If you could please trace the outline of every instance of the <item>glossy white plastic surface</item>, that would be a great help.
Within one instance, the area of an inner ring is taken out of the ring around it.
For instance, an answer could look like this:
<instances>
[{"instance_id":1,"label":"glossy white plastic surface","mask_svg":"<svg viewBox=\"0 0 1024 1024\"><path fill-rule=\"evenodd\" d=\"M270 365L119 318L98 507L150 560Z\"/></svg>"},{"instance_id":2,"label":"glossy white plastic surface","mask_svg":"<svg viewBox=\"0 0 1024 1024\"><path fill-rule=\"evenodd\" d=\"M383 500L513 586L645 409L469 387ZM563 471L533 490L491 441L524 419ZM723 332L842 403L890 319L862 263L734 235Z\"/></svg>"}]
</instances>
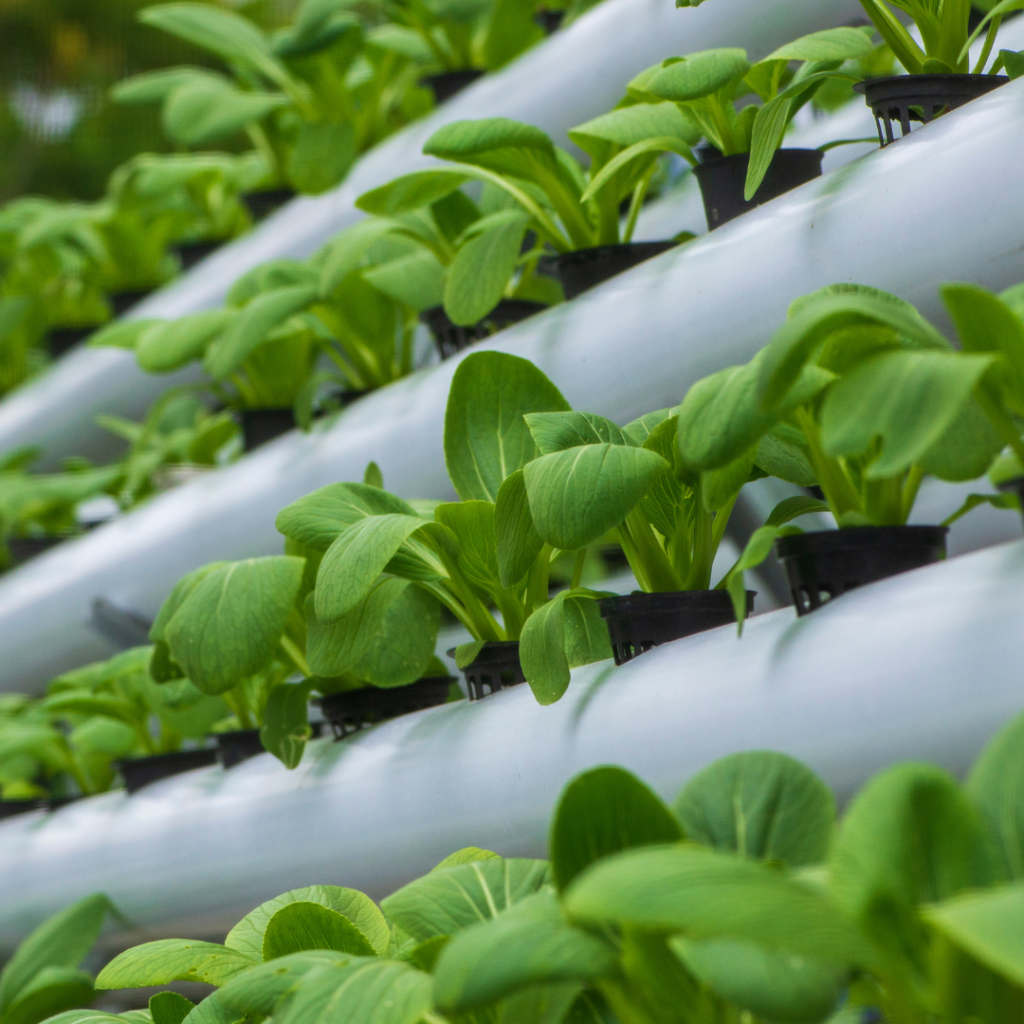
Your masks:
<instances>
[{"instance_id":1,"label":"glossy white plastic surface","mask_svg":"<svg viewBox=\"0 0 1024 1024\"><path fill-rule=\"evenodd\" d=\"M421 152L424 141L441 125L457 119L503 116L536 124L563 143L566 130L612 108L621 96L627 81L642 69L668 56L721 46L744 46L755 59L803 33L844 23L862 11L857 0L733 0L692 10L676 10L672 0L606 0L563 32L559 32L496 75L480 80L423 121L412 125L364 156L339 188L320 197L296 199L248 235L205 260L184 277L133 310L132 316L174 317L219 305L233 282L252 267L276 257L305 258L360 215L352 203L363 192L431 162ZM99 412L140 419L156 397L173 384L199 378L194 370L159 378L139 372L132 355L118 350L79 349L69 354L46 374L0 403L0 453L28 444L42 448L50 464L75 453L99 460L118 450L117 440L93 422Z\"/></svg>"},{"instance_id":2,"label":"glossy white plastic surface","mask_svg":"<svg viewBox=\"0 0 1024 1024\"><path fill-rule=\"evenodd\" d=\"M693 381L726 365L744 362L766 342L795 297L832 282L852 280L885 288L916 304L926 316L945 322L936 286L943 281L968 279L999 290L1024 278L1018 213L1024 206L1024 180L1017 172L1024 156L1024 82L1016 81L928 126L896 145L816 180L691 243L640 266L575 300L508 330L485 344L532 359L560 386L571 403L622 422L655 408L676 404ZM150 617L182 573L206 562L280 551L273 518L283 505L331 481L361 479L367 462L377 460L387 486L405 497L450 497L442 456L443 409L456 358L368 396L310 434L290 434L227 469L194 481L0 579L0 690L40 686L50 675L110 652L86 623L95 597ZM1005 530L1017 531L1012 516L1004 513Z\"/></svg>"},{"instance_id":3,"label":"glossy white plastic surface","mask_svg":"<svg viewBox=\"0 0 1024 1024\"><path fill-rule=\"evenodd\" d=\"M283 891L319 882L352 886L379 899L464 845L478 845L508 856L545 856L548 821L560 789L577 772L599 764L623 764L671 800L693 773L724 754L751 749L782 750L810 764L844 800L873 773L898 760L927 759L962 775L997 728L1021 709L1019 624L1024 620L1024 544L1017 541L855 590L802 620L788 608L750 620L741 640L729 626L663 646L618 669L609 663L578 669L562 702L541 708L525 684L472 703L451 704L395 720L342 743L314 742L299 768L290 773L268 754L226 771L211 767L156 784L132 796L112 792L59 810L0 822L0 946L8 948L46 915L91 891L106 891L138 930L132 938L219 937L248 910Z\"/></svg>"}]
</instances>

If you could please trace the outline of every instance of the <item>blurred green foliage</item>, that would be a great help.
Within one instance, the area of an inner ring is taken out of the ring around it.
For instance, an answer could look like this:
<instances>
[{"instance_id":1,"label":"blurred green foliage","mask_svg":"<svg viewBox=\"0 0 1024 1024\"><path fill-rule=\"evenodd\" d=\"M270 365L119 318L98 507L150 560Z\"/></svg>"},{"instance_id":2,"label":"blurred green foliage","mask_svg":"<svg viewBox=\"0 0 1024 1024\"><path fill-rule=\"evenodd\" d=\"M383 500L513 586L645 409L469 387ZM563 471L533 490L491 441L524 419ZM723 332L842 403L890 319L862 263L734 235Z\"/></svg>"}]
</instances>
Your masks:
<instances>
[{"instance_id":1,"label":"blurred green foliage","mask_svg":"<svg viewBox=\"0 0 1024 1024\"><path fill-rule=\"evenodd\" d=\"M109 86L127 75L180 63L211 64L205 52L136 21L136 13L153 0L0 0L0 202L29 193L64 199L95 200L103 195L111 170L139 152L166 152L170 148L159 122L159 112L154 108L115 105L108 99ZM245 15L270 28L286 23L294 5L293 0L260 0L243 5ZM239 148L248 145L240 136Z\"/></svg>"}]
</instances>

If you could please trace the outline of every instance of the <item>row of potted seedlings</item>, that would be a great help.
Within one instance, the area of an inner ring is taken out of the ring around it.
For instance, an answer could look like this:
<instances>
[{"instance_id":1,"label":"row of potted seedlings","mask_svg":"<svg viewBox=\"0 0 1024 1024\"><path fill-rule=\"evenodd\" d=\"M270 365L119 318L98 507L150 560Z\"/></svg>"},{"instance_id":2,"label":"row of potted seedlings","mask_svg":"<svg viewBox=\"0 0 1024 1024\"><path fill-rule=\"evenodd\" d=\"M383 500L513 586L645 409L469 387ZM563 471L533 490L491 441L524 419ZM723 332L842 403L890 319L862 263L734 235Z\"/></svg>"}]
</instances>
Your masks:
<instances>
[{"instance_id":1,"label":"row of potted seedlings","mask_svg":"<svg viewBox=\"0 0 1024 1024\"><path fill-rule=\"evenodd\" d=\"M247 135L254 148L240 156L208 151L138 155L113 173L106 198L95 204L68 204L32 197L12 201L0 211L1 328L9 347L16 336L25 353L0 384L6 391L39 368L35 344L45 334L47 354L54 359L83 341L108 319L119 317L181 270L186 270L298 194L319 194L341 182L358 156L484 72L500 68L545 35L538 18L551 28L562 14L575 19L592 4L579 0L558 12L489 0L449 10L442 5L380 3L355 14L347 3L308 0L297 7L291 23L275 33L266 32L241 14L198 3L160 4L142 10L141 21L204 49L211 60L223 63L224 72L187 66L150 72L125 79L112 90L112 100L125 104L158 104L167 138L176 148L205 150Z\"/></svg>"},{"instance_id":2,"label":"row of potted seedlings","mask_svg":"<svg viewBox=\"0 0 1024 1024\"><path fill-rule=\"evenodd\" d=\"M384 1024L433 1024L468 1019L544 1024L616 1020L639 1024L722 1022L805 1024L881 1021L999 1024L1019 1019L1024 990L1018 939L1022 918L1021 841L1014 786L1024 748L1024 720L1017 718L998 733L978 756L964 784L931 763L897 763L866 782L840 814L830 787L804 763L776 751L741 752L718 759L694 774L669 804L635 775L615 765L592 768L568 781L555 804L547 833L547 859L509 858L479 847L461 848L376 903L360 890L312 883L269 899L244 916L220 942L170 937L131 946L106 963L95 979L96 991L158 990L146 1011L71 1011L47 1018L49 1024L99 1018L100 1024L185 1024L260 1016L287 1024L316 1024L327 1017ZM53 961L85 956L114 906L98 893L61 912L25 942L6 988L22 1022L36 1024L54 1010L87 1005L96 995L91 980L49 994L33 1017L28 998L54 980ZM169 987L177 982L204 983L197 1005Z\"/></svg>"},{"instance_id":3,"label":"row of potted seedlings","mask_svg":"<svg viewBox=\"0 0 1024 1024\"><path fill-rule=\"evenodd\" d=\"M657 645L730 623L741 625L754 606L743 577L775 548L790 580L797 615L806 615L851 589L943 559L948 525L982 502L1012 510L1024 481L1024 443L1018 425L1024 413L1024 285L996 295L976 286L951 284L940 291L958 333L959 349L906 302L871 287L837 284L797 300L768 345L745 366L725 369L694 384L677 408L654 411L622 427L599 415L572 410L556 387L530 361L488 350L464 357L452 380L444 422L444 452L457 502L409 502L384 490L380 471L372 463L363 482L331 484L284 508L277 518L286 554L204 566L186 575L167 598L149 633L154 645L82 671L99 679L97 694L64 693L71 675L42 704L46 711L113 713L94 704L111 684L111 666L130 664L151 696L187 693L197 708L212 700L230 712L232 728L218 738L225 765L264 748L294 768L311 733L307 704L314 693L339 738L375 722L461 697L435 653L442 612L461 624L473 639L452 651L472 700L526 681L542 705L562 698L574 667L611 658L621 665ZM746 483L768 474L805 490L779 504L719 581L711 570L733 506ZM976 480L988 473L1003 489L973 495L941 525L906 525L925 475L952 482ZM622 597L583 584L587 551L611 542L619 544L640 589ZM809 512L829 512L838 529L803 534L793 522ZM567 556L572 567L564 588L552 591L552 563ZM193 760L161 751L160 771L186 770ZM497 422L489 412L500 394L509 414Z\"/></svg>"}]
</instances>

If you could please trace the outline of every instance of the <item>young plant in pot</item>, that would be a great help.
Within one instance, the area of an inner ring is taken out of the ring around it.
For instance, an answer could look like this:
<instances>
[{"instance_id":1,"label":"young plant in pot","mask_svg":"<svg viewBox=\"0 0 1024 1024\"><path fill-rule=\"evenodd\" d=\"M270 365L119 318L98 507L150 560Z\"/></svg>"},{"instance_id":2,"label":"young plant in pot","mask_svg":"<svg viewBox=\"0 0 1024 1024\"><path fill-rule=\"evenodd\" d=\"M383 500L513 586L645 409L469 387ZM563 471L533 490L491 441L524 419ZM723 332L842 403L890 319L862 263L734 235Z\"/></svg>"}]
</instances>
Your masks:
<instances>
[{"instance_id":1,"label":"young plant in pot","mask_svg":"<svg viewBox=\"0 0 1024 1024\"><path fill-rule=\"evenodd\" d=\"M972 33L969 27L972 0L949 0L940 4L886 0L860 0L869 18L908 74L869 81L855 88L863 93L875 116L881 146L895 142L894 123L899 125L902 137L910 133L912 121L927 123L939 116L987 93L1024 72L1024 57L1012 51L1000 50L989 64L1004 13L1020 9L1016 0L977 5L988 10ZM919 33L920 44L897 17L894 8L910 16ZM969 46L984 33L984 43L975 64L970 63Z\"/></svg>"},{"instance_id":2,"label":"young plant in pot","mask_svg":"<svg viewBox=\"0 0 1024 1024\"><path fill-rule=\"evenodd\" d=\"M802 535L796 528L771 524L754 533L728 585L740 618L743 570L761 562L775 541L777 553L785 564L798 614L805 614L854 587L943 559L948 524L977 503L973 498L939 526L906 525L925 474L949 481L968 481L983 475L1004 442L983 411L979 386L996 361L993 355L960 352L907 302L887 293L860 285L833 285L797 300L771 341L748 365L722 370L692 386L678 413L677 438L682 462L702 474L738 471L766 441L813 477L840 529Z\"/></svg>"},{"instance_id":3,"label":"young plant in pot","mask_svg":"<svg viewBox=\"0 0 1024 1024\"><path fill-rule=\"evenodd\" d=\"M503 209L484 218L462 236L459 261L458 287L468 310L474 301L484 308L487 289L498 289L487 296L492 302L500 297L517 267L545 251L554 253L565 296L571 299L582 291L684 240L649 243L631 243L635 222L657 164L657 154L631 163L598 196L584 199L590 178L637 139L651 135L651 118L659 119L658 131L664 136L677 131L682 145L692 136L692 128L677 111L666 109L657 112L639 111L607 128L596 122L570 133L574 141L593 155L589 172L538 128L504 118L452 122L431 135L423 151L447 162L448 167L408 174L359 198L361 208L386 217L409 213L454 193L470 181L481 181L504 193ZM537 253L521 254L523 238L532 236ZM628 197L630 207L623 222L620 216L620 204ZM479 283L469 271L477 264Z\"/></svg>"},{"instance_id":4,"label":"young plant in pot","mask_svg":"<svg viewBox=\"0 0 1024 1024\"><path fill-rule=\"evenodd\" d=\"M148 673L153 651L152 647L138 647L109 659L60 676L51 682L40 708L53 718L81 728L84 722L98 736L105 733L107 747L121 756L109 765L121 773L129 794L158 779L215 763L216 750L201 745L213 726L231 715L227 705L218 697L204 695L187 678L159 686Z\"/></svg>"},{"instance_id":5,"label":"young plant in pot","mask_svg":"<svg viewBox=\"0 0 1024 1024\"><path fill-rule=\"evenodd\" d=\"M198 67L176 67L134 76L119 83L111 94L118 103L160 104L165 134L179 146L204 147L232 140L244 132L263 161L266 171L257 188L245 197L256 220L297 193L320 194L343 180L358 155L429 109L429 99L415 88L416 68L407 55L366 44L360 20L342 0L303 0L296 8L291 24L271 35L240 13L200 3L174 3L149 6L138 14L142 22L198 46L224 64L228 73Z\"/></svg>"},{"instance_id":6,"label":"young plant in pot","mask_svg":"<svg viewBox=\"0 0 1024 1024\"><path fill-rule=\"evenodd\" d=\"M321 489L280 512L277 527L290 538L323 555L317 570L309 629L365 629L386 613L389 594L404 594L399 585L410 582L436 610L445 607L474 639L456 650L456 662L465 674L472 699L524 681L518 643L526 622L549 600L548 585L551 563L557 553L535 533L528 514L522 470L537 456L537 448L523 418L525 413L568 411L567 402L545 376L527 361L501 353L481 352L464 358L454 374L446 408L444 443L447 472L460 502L412 504L375 486L340 483ZM573 667L612 656L605 631L601 629L596 604L589 600L564 630L565 656Z\"/></svg>"},{"instance_id":7,"label":"young plant in pot","mask_svg":"<svg viewBox=\"0 0 1024 1024\"><path fill-rule=\"evenodd\" d=\"M302 611L307 586L305 557L284 555L209 564L182 577L165 601L149 633L154 645L149 665L150 676L159 684L170 685L187 678L203 695L220 698L233 715L217 725L218 759L228 768L267 749L291 769L298 765L312 732L308 719L308 701L315 682L305 657L305 623Z\"/></svg>"},{"instance_id":8,"label":"young plant in pot","mask_svg":"<svg viewBox=\"0 0 1024 1024\"><path fill-rule=\"evenodd\" d=\"M396 301L417 312L430 329L442 359L563 299L557 280L537 272L543 249L525 244L530 231L530 217L506 192L486 182L477 203L448 178L423 181L418 173L400 178L357 199L357 205L376 216L364 224L364 232L377 236L371 251L375 264L363 271L366 279Z\"/></svg>"},{"instance_id":9,"label":"young plant in pot","mask_svg":"<svg viewBox=\"0 0 1024 1024\"><path fill-rule=\"evenodd\" d=\"M739 492L747 481L773 473L805 479L774 444L761 444L739 463L711 473L695 473L680 459L675 411L665 409L646 415L621 428L604 417L582 412L533 413L525 416L539 455L525 466L523 475L530 526L551 547L576 554L578 569L588 548L610 532L617 537L641 590L626 596L600 595L579 590L577 579L532 616L523 629L521 647L523 667L539 702L550 703L562 697L571 678L561 636L583 602L597 603L609 631L616 664L622 664L657 645L737 620L732 594L726 588L734 576L732 569L712 588L713 564ZM812 498L795 497L781 502L768 519L778 525L824 506ZM744 615L752 611L754 594L741 589L737 595Z\"/></svg>"},{"instance_id":10,"label":"young plant in pot","mask_svg":"<svg viewBox=\"0 0 1024 1024\"><path fill-rule=\"evenodd\" d=\"M4 543L4 561L9 569L84 531L77 514L79 506L90 499L117 493L124 471L119 464L95 468L81 460L72 460L63 473L33 474L27 469L38 456L38 450L26 448L12 452L0 461L0 530Z\"/></svg>"},{"instance_id":11,"label":"young plant in pot","mask_svg":"<svg viewBox=\"0 0 1024 1024\"><path fill-rule=\"evenodd\" d=\"M647 137L637 139L593 176L585 196L598 195L636 161L647 164L657 152L676 152L693 166L703 197L708 226L712 230L747 211L819 176L825 148L813 150L781 148L786 130L797 113L826 81L853 77L840 69L846 62L873 52L869 33L855 28L837 28L814 33L784 45L757 63L751 63L743 49L717 49L669 59L642 72L627 85L627 101L663 111L674 107L691 129L687 139L676 133L660 134L653 114ZM626 105L596 121L605 124L628 117L633 107ZM707 142L695 151L690 147L701 137Z\"/></svg>"}]
</instances>

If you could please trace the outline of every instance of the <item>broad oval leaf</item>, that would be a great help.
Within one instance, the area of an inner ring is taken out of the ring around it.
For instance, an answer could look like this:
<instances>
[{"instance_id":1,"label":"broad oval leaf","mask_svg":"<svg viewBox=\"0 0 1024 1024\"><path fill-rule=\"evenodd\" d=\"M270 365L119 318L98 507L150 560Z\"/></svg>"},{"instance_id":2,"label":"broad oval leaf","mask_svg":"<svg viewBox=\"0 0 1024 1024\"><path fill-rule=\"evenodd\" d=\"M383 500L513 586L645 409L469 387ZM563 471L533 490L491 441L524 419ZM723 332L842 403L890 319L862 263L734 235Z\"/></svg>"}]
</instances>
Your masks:
<instances>
[{"instance_id":1,"label":"broad oval leaf","mask_svg":"<svg viewBox=\"0 0 1024 1024\"><path fill-rule=\"evenodd\" d=\"M354 205L365 212L383 217L394 216L419 210L449 195L471 179L466 173L440 169L414 172L397 178L384 185L360 195Z\"/></svg>"},{"instance_id":2,"label":"broad oval leaf","mask_svg":"<svg viewBox=\"0 0 1024 1024\"><path fill-rule=\"evenodd\" d=\"M379 908L370 898L358 890L337 886L316 885L288 891L262 904L243 918L227 935L224 946L238 951L256 960L262 960L265 931L275 914L283 908L298 903L314 903L341 914L354 924L369 941L378 956L386 952L390 938L390 929Z\"/></svg>"},{"instance_id":3,"label":"broad oval leaf","mask_svg":"<svg viewBox=\"0 0 1024 1024\"><path fill-rule=\"evenodd\" d=\"M835 820L835 801L829 788L807 766L784 754L768 751L754 751L730 755L715 762L690 779L673 805L689 839L709 846L759 860L781 861L795 867L820 863L827 855Z\"/></svg>"},{"instance_id":4,"label":"broad oval leaf","mask_svg":"<svg viewBox=\"0 0 1024 1024\"><path fill-rule=\"evenodd\" d=\"M236 1015L231 1018L230 1024L243 1015L270 1015L279 1001L296 987L302 976L314 969L328 964L349 962L350 956L332 950L316 949L288 955L257 965L229 980L215 994L218 1002L236 1011ZM192 1020L187 1024L200 1024Z\"/></svg>"},{"instance_id":5,"label":"broad oval leaf","mask_svg":"<svg viewBox=\"0 0 1024 1024\"><path fill-rule=\"evenodd\" d=\"M632 773L616 766L605 766L586 771L570 781L563 791L556 809L549 835L548 846L553 878L559 890L564 890L585 869L600 859L623 850L652 845L678 842L685 838L679 822L670 810L652 790Z\"/></svg>"},{"instance_id":6,"label":"broad oval leaf","mask_svg":"<svg viewBox=\"0 0 1024 1024\"><path fill-rule=\"evenodd\" d=\"M1002 876L1012 880L1024 879L1024 716L1019 716L1001 730L987 745L973 766L966 785L968 795L979 811L997 848Z\"/></svg>"},{"instance_id":7,"label":"broad oval leaf","mask_svg":"<svg viewBox=\"0 0 1024 1024\"><path fill-rule=\"evenodd\" d=\"M445 414L444 439L445 460L449 476L460 498L494 502L504 481L536 456L538 451L523 417L532 412L568 411L570 407L559 391L543 373L528 360L498 352L478 352L470 355L459 364L452 379Z\"/></svg>"},{"instance_id":8,"label":"broad oval leaf","mask_svg":"<svg viewBox=\"0 0 1024 1024\"><path fill-rule=\"evenodd\" d=\"M646 90L661 98L675 102L693 101L712 94L745 75L751 66L744 50L736 48L724 48L695 53L660 70L647 83Z\"/></svg>"},{"instance_id":9,"label":"broad oval leaf","mask_svg":"<svg viewBox=\"0 0 1024 1024\"><path fill-rule=\"evenodd\" d=\"M534 180L540 168L554 173L556 165L555 150L550 138L538 127L500 117L455 121L443 126L433 133L424 145L423 152L441 159L479 166L504 175Z\"/></svg>"},{"instance_id":10,"label":"broad oval leaf","mask_svg":"<svg viewBox=\"0 0 1024 1024\"><path fill-rule=\"evenodd\" d=\"M192 361L201 358L210 342L226 328L237 315L232 309L218 309L184 316L176 320L164 323L142 334L135 347L136 357L141 369L148 373L166 373L180 368Z\"/></svg>"},{"instance_id":11,"label":"broad oval leaf","mask_svg":"<svg viewBox=\"0 0 1024 1024\"><path fill-rule=\"evenodd\" d=\"M869 34L858 28L840 27L811 33L784 45L767 56L764 61L782 60L821 61L847 60L865 56L873 51L874 45Z\"/></svg>"},{"instance_id":12,"label":"broad oval leaf","mask_svg":"<svg viewBox=\"0 0 1024 1024\"><path fill-rule=\"evenodd\" d=\"M122 953L103 968L96 980L96 988L101 989L136 988L168 984L174 981L195 981L219 986L230 978L260 962L248 954L214 943L180 939L167 939L141 944Z\"/></svg>"},{"instance_id":13,"label":"broad oval leaf","mask_svg":"<svg viewBox=\"0 0 1024 1024\"><path fill-rule=\"evenodd\" d=\"M493 918L509 907L540 889L549 882L549 868L545 861L521 859L488 858L434 871L406 885L382 901L381 907L385 914L418 942L445 935L453 935L472 924Z\"/></svg>"},{"instance_id":14,"label":"broad oval leaf","mask_svg":"<svg viewBox=\"0 0 1024 1024\"><path fill-rule=\"evenodd\" d=\"M268 961L293 953L317 949L325 949L360 956L374 956L376 952L370 942L354 924L338 912L315 902L299 901L283 907L277 911L268 923L263 937L262 960Z\"/></svg>"},{"instance_id":15,"label":"broad oval leaf","mask_svg":"<svg viewBox=\"0 0 1024 1024\"><path fill-rule=\"evenodd\" d=\"M244 92L229 86L216 85L206 82L197 82L177 88L168 98L162 112L163 126L168 135L176 141L187 146L200 146L220 142L262 119L272 112L288 103L288 99L279 93L263 92Z\"/></svg>"},{"instance_id":16,"label":"broad oval leaf","mask_svg":"<svg viewBox=\"0 0 1024 1024\"><path fill-rule=\"evenodd\" d=\"M434 996L439 1009L447 1013L461 1013L485 1006L527 987L564 982L592 982L613 971L617 960L615 949L607 940L572 926L566 921L556 896L549 892L537 892L491 920L473 925L455 936L440 953L435 969Z\"/></svg>"},{"instance_id":17,"label":"broad oval leaf","mask_svg":"<svg viewBox=\"0 0 1024 1024\"><path fill-rule=\"evenodd\" d=\"M668 470L669 464L655 452L636 447L603 443L578 447L543 456L525 465L524 474L532 519L540 536L555 547L565 550L576 550L597 541L607 532L621 523L659 477Z\"/></svg>"},{"instance_id":18,"label":"broad oval leaf","mask_svg":"<svg viewBox=\"0 0 1024 1024\"><path fill-rule=\"evenodd\" d=\"M308 705L313 686L311 679L299 682L282 682L273 686L267 695L259 737L264 749L275 756L289 769L297 767L301 760L311 733L309 724Z\"/></svg>"},{"instance_id":19,"label":"broad oval leaf","mask_svg":"<svg viewBox=\"0 0 1024 1024\"><path fill-rule=\"evenodd\" d=\"M544 542L534 527L530 511L523 472L520 468L507 477L499 489L495 503L494 521L495 549L499 581L503 587L510 588L516 585L528 572L542 549Z\"/></svg>"},{"instance_id":20,"label":"broad oval leaf","mask_svg":"<svg viewBox=\"0 0 1024 1024\"><path fill-rule=\"evenodd\" d=\"M304 559L288 556L269 556L225 565L208 574L190 593L167 626L166 635L171 652L188 677L204 693L216 695L225 692L266 666L275 654L290 611L294 604L303 577Z\"/></svg>"},{"instance_id":21,"label":"broad oval leaf","mask_svg":"<svg viewBox=\"0 0 1024 1024\"><path fill-rule=\"evenodd\" d=\"M539 451L542 455L590 444L609 443L619 445L635 446L634 442L613 422L602 416L584 412L570 411L549 413L529 413L524 417Z\"/></svg>"}]
</instances>

